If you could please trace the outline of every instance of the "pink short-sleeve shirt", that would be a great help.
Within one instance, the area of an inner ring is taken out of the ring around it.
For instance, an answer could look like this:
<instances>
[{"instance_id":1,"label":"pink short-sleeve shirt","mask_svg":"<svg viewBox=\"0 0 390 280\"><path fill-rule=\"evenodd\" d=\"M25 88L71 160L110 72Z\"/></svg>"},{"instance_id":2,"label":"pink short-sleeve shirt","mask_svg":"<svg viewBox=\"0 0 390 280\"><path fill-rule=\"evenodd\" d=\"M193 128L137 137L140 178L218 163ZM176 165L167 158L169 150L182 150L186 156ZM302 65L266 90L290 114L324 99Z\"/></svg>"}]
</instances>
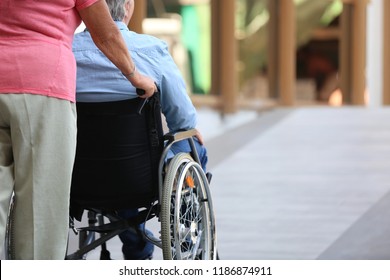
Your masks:
<instances>
[{"instance_id":1,"label":"pink short-sleeve shirt","mask_svg":"<svg viewBox=\"0 0 390 280\"><path fill-rule=\"evenodd\" d=\"M77 11L95 4L98 0L0 0L0 93L27 93L38 94L67 100L75 102L76 65L72 51L72 43L74 31L82 21Z\"/></svg>"}]
</instances>

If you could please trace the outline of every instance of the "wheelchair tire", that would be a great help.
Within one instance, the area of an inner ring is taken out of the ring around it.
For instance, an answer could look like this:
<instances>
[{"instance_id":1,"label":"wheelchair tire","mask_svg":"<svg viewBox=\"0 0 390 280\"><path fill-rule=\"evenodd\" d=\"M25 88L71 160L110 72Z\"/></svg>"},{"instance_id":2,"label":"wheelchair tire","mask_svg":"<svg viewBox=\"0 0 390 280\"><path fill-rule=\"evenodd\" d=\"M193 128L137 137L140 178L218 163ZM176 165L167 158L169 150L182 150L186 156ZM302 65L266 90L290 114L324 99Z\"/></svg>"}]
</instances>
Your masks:
<instances>
[{"instance_id":1,"label":"wheelchair tire","mask_svg":"<svg viewBox=\"0 0 390 280\"><path fill-rule=\"evenodd\" d=\"M163 258L167 260L211 260L217 258L215 221L208 181L201 166L196 162L192 158L189 154L183 153L179 153L170 161L164 182L161 205L161 235Z\"/></svg>"}]
</instances>

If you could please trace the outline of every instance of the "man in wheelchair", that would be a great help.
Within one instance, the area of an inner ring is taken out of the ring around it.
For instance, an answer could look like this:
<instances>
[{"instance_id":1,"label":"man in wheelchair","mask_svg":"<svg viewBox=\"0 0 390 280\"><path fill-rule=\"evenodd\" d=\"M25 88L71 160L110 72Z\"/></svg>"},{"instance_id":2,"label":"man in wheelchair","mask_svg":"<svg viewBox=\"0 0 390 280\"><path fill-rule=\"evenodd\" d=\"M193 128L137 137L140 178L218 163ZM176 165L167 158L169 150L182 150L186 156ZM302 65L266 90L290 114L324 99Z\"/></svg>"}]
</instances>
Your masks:
<instances>
[{"instance_id":1,"label":"man in wheelchair","mask_svg":"<svg viewBox=\"0 0 390 280\"><path fill-rule=\"evenodd\" d=\"M120 30L131 53L136 67L135 71L139 71L154 79L158 88L162 112L165 117L169 131L174 132L196 128L197 113L187 93L184 80L179 70L169 52L166 43L154 37L133 32L129 30L127 26L133 13L134 7L134 0L106 0L113 19ZM96 47L87 29L74 36L73 49L77 64L77 87L76 92L77 104L90 110L90 104L99 103L95 109L94 118L101 118L103 123L109 119L114 123L125 123L123 111L134 104L131 102L137 98L136 89L131 86L122 74ZM119 235L123 244L122 251L125 259L151 259L155 246L150 242L144 240L133 231L127 230ZM102 153L112 156L118 154L118 158L126 156L137 156L137 147L121 147L118 143L118 148L107 150L103 145L101 149ZM93 124L87 122L78 124L80 131L87 126L90 132L87 139L82 135L78 135L78 141L88 141L87 145L93 145L94 137L103 137L98 132L103 128L99 126L91 128ZM197 132L194 141L202 168L206 171L207 153L201 134ZM104 137L121 139L135 131L136 127L128 127L128 131L124 132L122 127L114 128L111 123L106 125L109 130ZM191 148L187 140L173 143L167 157L172 158L174 154L182 152L190 152ZM119 169L126 168L142 174L143 155L139 155L139 166L114 166L115 172ZM138 209L125 209L118 214L126 219L138 214ZM127 180L118 176L117 180L108 184L120 184ZM144 178L151 177L146 173ZM111 167L107 166L108 174ZM141 223L140 230L145 225Z\"/></svg>"}]
</instances>

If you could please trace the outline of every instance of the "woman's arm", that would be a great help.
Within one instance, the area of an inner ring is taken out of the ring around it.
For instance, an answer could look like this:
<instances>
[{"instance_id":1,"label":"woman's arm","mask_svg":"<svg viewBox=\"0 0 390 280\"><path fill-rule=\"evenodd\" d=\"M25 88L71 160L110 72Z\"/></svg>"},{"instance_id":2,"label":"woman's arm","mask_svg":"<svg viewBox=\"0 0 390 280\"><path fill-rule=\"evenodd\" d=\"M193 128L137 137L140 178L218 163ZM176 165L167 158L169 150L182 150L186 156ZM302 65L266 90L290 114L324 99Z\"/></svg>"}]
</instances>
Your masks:
<instances>
[{"instance_id":1,"label":"woman's arm","mask_svg":"<svg viewBox=\"0 0 390 280\"><path fill-rule=\"evenodd\" d=\"M89 31L96 46L106 55L109 60L113 62L131 83L134 87L144 89L146 93L141 97L146 98L152 96L157 90L153 80L148 77L143 75L138 72L128 50L120 32L111 17L107 6L104 0L101 0L87 8L80 10L79 13Z\"/></svg>"}]
</instances>

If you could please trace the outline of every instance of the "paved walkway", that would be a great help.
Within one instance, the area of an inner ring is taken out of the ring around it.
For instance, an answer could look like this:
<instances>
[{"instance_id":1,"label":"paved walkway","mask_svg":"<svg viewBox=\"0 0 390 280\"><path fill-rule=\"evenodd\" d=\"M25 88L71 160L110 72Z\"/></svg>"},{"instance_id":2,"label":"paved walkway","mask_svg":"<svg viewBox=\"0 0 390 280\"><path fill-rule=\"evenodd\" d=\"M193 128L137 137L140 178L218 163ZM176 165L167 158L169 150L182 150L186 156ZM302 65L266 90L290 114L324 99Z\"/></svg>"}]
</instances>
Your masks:
<instances>
[{"instance_id":1,"label":"paved walkway","mask_svg":"<svg viewBox=\"0 0 390 280\"><path fill-rule=\"evenodd\" d=\"M219 233L219 249L221 258L230 259L390 259L390 109L336 108L319 108L315 107L290 110L275 110L219 138L210 141L210 156L220 157L221 151L226 157L213 167L213 193ZM236 147L223 146L229 142L221 139L239 139L240 145Z\"/></svg>"},{"instance_id":2,"label":"paved walkway","mask_svg":"<svg viewBox=\"0 0 390 280\"><path fill-rule=\"evenodd\" d=\"M214 205L217 221L219 254L222 259L293 259L302 260L325 259L390 259L390 108L367 109L363 108L352 108L308 107L306 108L286 109L280 108L257 114L252 111L242 112L221 119L214 111L200 108L200 127L205 137L210 156L209 169L213 173L212 188ZM113 259L121 259L120 242L116 239L109 244ZM152 222L149 226L158 234L158 224ZM155 259L161 259L161 251L156 249ZM97 251L88 257L94 259L99 255Z\"/></svg>"}]
</instances>

